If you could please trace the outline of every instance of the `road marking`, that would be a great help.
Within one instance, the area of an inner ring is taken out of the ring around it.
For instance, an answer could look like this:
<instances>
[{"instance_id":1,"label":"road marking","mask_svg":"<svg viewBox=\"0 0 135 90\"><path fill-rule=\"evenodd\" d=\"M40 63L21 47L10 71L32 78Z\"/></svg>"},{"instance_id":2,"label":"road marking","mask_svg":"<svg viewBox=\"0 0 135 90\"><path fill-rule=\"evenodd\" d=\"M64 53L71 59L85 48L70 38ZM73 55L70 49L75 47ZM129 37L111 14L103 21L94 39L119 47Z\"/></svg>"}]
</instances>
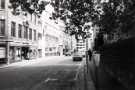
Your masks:
<instances>
[{"instance_id":1,"label":"road marking","mask_svg":"<svg viewBox=\"0 0 135 90\"><path fill-rule=\"evenodd\" d=\"M50 81L57 81L59 79L51 78L47 78L44 82L46 83Z\"/></svg>"},{"instance_id":2,"label":"road marking","mask_svg":"<svg viewBox=\"0 0 135 90\"><path fill-rule=\"evenodd\" d=\"M51 78L48 77L48 78L42 81L36 85L33 86L35 87L31 87L33 88L29 90L40 90L38 89L44 87L44 85L50 81L57 81L59 79Z\"/></svg>"}]
</instances>

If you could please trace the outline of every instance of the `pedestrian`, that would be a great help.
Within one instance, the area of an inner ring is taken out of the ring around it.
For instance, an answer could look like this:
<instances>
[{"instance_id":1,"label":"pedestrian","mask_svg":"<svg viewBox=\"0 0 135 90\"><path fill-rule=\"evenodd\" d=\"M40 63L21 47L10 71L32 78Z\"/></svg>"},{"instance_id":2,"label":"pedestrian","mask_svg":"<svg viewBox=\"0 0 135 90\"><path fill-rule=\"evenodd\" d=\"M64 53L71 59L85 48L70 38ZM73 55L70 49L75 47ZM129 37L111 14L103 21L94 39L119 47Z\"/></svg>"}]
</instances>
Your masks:
<instances>
[{"instance_id":1,"label":"pedestrian","mask_svg":"<svg viewBox=\"0 0 135 90\"><path fill-rule=\"evenodd\" d=\"M90 48L88 51L89 60L91 61L92 54L92 50Z\"/></svg>"}]
</instances>

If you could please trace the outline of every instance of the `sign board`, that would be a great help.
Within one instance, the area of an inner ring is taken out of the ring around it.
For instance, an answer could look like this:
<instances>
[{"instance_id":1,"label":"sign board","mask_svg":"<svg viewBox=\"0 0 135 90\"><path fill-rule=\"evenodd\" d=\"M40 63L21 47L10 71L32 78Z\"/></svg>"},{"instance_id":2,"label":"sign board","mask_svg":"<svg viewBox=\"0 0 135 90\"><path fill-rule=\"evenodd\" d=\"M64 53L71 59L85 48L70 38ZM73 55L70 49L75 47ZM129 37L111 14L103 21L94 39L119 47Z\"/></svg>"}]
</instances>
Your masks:
<instances>
[{"instance_id":1,"label":"sign board","mask_svg":"<svg viewBox=\"0 0 135 90\"><path fill-rule=\"evenodd\" d=\"M0 47L0 58L5 58L6 56L6 51L5 47Z\"/></svg>"}]
</instances>

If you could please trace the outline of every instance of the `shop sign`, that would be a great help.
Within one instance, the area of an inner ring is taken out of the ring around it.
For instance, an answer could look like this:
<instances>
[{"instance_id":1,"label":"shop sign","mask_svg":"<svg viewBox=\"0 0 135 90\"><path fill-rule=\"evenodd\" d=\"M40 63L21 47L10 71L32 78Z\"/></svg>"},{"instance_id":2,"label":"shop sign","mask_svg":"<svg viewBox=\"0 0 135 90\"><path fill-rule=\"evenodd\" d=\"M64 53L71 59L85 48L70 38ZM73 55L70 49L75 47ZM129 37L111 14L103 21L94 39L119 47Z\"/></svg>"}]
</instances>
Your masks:
<instances>
[{"instance_id":1,"label":"shop sign","mask_svg":"<svg viewBox=\"0 0 135 90\"><path fill-rule=\"evenodd\" d=\"M5 58L6 56L6 51L5 47L0 47L0 58Z\"/></svg>"}]
</instances>

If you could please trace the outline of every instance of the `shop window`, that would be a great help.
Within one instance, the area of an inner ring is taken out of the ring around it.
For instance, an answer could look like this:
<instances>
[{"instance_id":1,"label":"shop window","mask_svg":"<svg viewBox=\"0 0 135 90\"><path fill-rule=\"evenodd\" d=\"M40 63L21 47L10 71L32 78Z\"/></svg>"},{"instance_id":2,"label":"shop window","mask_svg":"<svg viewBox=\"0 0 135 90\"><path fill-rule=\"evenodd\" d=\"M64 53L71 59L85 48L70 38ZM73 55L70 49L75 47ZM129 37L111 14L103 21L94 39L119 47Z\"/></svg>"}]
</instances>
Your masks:
<instances>
[{"instance_id":1,"label":"shop window","mask_svg":"<svg viewBox=\"0 0 135 90\"><path fill-rule=\"evenodd\" d=\"M16 23L15 22L11 22L11 36L15 37L16 35Z\"/></svg>"},{"instance_id":2,"label":"shop window","mask_svg":"<svg viewBox=\"0 0 135 90\"><path fill-rule=\"evenodd\" d=\"M5 29L5 20L0 20L0 35L4 35Z\"/></svg>"},{"instance_id":3,"label":"shop window","mask_svg":"<svg viewBox=\"0 0 135 90\"><path fill-rule=\"evenodd\" d=\"M29 39L32 40L32 29L30 27L29 32Z\"/></svg>"},{"instance_id":4,"label":"shop window","mask_svg":"<svg viewBox=\"0 0 135 90\"><path fill-rule=\"evenodd\" d=\"M0 0L0 7L1 9L5 9L5 0Z\"/></svg>"},{"instance_id":5,"label":"shop window","mask_svg":"<svg viewBox=\"0 0 135 90\"><path fill-rule=\"evenodd\" d=\"M19 24L18 29L18 37L21 38L22 38L22 26L23 25Z\"/></svg>"},{"instance_id":6,"label":"shop window","mask_svg":"<svg viewBox=\"0 0 135 90\"><path fill-rule=\"evenodd\" d=\"M5 58L6 56L6 48L4 47L0 47L0 58Z\"/></svg>"},{"instance_id":7,"label":"shop window","mask_svg":"<svg viewBox=\"0 0 135 90\"><path fill-rule=\"evenodd\" d=\"M42 57L42 49L38 49L39 56L37 57Z\"/></svg>"}]
</instances>

